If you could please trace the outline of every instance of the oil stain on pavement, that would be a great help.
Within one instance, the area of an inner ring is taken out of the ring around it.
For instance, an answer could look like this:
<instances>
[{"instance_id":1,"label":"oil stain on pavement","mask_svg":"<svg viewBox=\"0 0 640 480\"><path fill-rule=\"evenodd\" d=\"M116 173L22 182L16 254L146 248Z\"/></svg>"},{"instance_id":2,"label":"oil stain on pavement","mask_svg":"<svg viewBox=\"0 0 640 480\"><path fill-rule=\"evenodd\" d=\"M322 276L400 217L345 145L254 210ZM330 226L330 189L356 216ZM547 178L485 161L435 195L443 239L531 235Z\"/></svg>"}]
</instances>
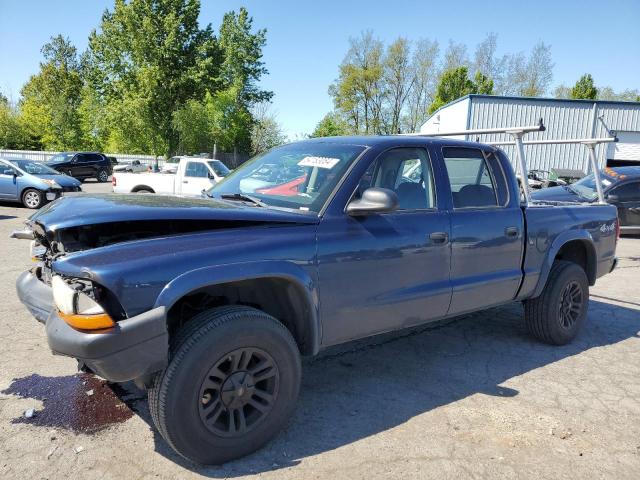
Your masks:
<instances>
[{"instance_id":1,"label":"oil stain on pavement","mask_svg":"<svg viewBox=\"0 0 640 480\"><path fill-rule=\"evenodd\" d=\"M89 374L79 374L56 377L46 377L34 374L29 376L13 380L10 386L0 393L16 395L23 398L29 398L42 401L43 408L34 412L30 418L24 416L14 419L11 423L22 423L50 427L59 427L78 433L93 433L112 425L123 422L133 416L134 412L120 397L108 383Z\"/></svg>"}]
</instances>

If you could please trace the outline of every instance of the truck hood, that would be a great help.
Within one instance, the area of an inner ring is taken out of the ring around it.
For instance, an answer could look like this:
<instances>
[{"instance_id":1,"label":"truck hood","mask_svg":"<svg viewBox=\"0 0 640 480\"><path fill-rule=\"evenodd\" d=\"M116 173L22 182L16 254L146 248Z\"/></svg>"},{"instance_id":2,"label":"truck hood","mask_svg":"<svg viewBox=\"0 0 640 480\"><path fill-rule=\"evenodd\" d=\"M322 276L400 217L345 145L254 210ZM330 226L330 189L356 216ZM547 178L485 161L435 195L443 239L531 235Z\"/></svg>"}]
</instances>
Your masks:
<instances>
[{"instance_id":1,"label":"truck hood","mask_svg":"<svg viewBox=\"0 0 640 480\"><path fill-rule=\"evenodd\" d=\"M313 224L318 222L318 216L254 206L242 202L170 196L135 194L105 194L101 195L82 195L63 197L42 208L29 218L28 222L41 242L46 244L59 243L58 252L78 251L133 240L193 232L256 226L298 224Z\"/></svg>"}]
</instances>

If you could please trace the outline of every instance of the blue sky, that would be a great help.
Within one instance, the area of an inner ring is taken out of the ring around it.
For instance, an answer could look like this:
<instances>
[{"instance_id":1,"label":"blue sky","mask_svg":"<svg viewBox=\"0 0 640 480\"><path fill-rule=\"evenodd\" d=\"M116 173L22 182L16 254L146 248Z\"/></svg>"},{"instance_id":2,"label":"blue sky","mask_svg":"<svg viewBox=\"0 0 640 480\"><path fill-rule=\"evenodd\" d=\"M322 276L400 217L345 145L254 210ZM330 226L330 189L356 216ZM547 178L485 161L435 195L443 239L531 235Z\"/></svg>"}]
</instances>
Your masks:
<instances>
[{"instance_id":1,"label":"blue sky","mask_svg":"<svg viewBox=\"0 0 640 480\"><path fill-rule=\"evenodd\" d=\"M380 39L388 42L401 35L413 40L424 37L438 40L444 48L450 39L468 44L470 54L489 31L498 33L498 54L529 50L539 39L551 44L555 64L553 86L563 83L572 85L582 73L590 72L598 85L608 85L617 90L640 88L640 0L585 0L563 1L532 0L528 2L461 0L445 2L424 0L417 2L402 0L387 1L335 0L306 1L300 0L261 1L203 0L201 23L211 23L217 31L224 12L246 6L258 27L268 29L264 59L270 72L263 82L263 87L275 91L273 108L288 134L309 133L332 105L326 89L338 74L338 66L347 50L349 37L371 28ZM60 33L69 37L80 50L86 48L88 34L99 22L103 10L113 4L113 0L0 0L0 90L17 100L22 83L38 70L41 46L52 36Z\"/></svg>"}]
</instances>

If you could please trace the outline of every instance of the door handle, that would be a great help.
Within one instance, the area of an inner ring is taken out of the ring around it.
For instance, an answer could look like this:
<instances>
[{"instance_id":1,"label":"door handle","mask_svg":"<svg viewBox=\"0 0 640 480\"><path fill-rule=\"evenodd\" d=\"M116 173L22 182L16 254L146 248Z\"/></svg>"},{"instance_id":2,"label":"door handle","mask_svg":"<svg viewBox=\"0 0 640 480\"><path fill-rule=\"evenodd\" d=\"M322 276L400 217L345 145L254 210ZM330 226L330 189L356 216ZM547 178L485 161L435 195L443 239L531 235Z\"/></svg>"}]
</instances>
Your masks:
<instances>
[{"instance_id":1,"label":"door handle","mask_svg":"<svg viewBox=\"0 0 640 480\"><path fill-rule=\"evenodd\" d=\"M187 184L188 182L188 180L183 180L183 182L181 183Z\"/></svg>"},{"instance_id":2,"label":"door handle","mask_svg":"<svg viewBox=\"0 0 640 480\"><path fill-rule=\"evenodd\" d=\"M446 244L448 241L448 234L445 232L434 232L429 235L429 237L433 244Z\"/></svg>"},{"instance_id":3,"label":"door handle","mask_svg":"<svg viewBox=\"0 0 640 480\"><path fill-rule=\"evenodd\" d=\"M514 238L518 237L519 233L519 229L516 227L508 227L506 228L505 229L505 235L509 238Z\"/></svg>"}]
</instances>

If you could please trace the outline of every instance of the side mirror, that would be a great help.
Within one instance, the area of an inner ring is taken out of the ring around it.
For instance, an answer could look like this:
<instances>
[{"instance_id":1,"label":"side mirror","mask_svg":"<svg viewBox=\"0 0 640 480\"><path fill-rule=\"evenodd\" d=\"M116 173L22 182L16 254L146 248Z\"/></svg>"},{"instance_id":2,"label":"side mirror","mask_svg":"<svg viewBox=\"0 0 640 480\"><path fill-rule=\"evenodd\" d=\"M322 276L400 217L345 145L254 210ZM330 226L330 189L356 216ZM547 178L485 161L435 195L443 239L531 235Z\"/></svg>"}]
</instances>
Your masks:
<instances>
[{"instance_id":1,"label":"side mirror","mask_svg":"<svg viewBox=\"0 0 640 480\"><path fill-rule=\"evenodd\" d=\"M615 203L619 202L620 200L619 196L614 194L608 194L605 198L608 202Z\"/></svg>"},{"instance_id":2,"label":"side mirror","mask_svg":"<svg viewBox=\"0 0 640 480\"><path fill-rule=\"evenodd\" d=\"M16 171L12 169L3 169L2 174L4 175L17 176Z\"/></svg>"},{"instance_id":3,"label":"side mirror","mask_svg":"<svg viewBox=\"0 0 640 480\"><path fill-rule=\"evenodd\" d=\"M391 190L382 188L372 187L364 191L361 198L351 201L346 208L346 213L351 216L358 216L379 213L391 212L395 210L399 207L399 203L398 198L395 192Z\"/></svg>"}]
</instances>

